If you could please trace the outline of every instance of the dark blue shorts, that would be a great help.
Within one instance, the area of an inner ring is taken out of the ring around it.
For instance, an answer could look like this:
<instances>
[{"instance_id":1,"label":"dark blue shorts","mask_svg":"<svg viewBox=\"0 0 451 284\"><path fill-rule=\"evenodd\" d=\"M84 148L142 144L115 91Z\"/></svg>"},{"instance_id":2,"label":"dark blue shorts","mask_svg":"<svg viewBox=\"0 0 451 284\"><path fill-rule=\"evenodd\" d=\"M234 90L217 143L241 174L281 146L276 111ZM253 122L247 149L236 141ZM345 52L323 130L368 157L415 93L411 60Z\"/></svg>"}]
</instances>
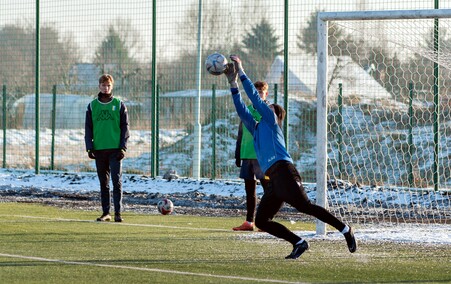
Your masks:
<instances>
[{"instance_id":1,"label":"dark blue shorts","mask_svg":"<svg viewBox=\"0 0 451 284\"><path fill-rule=\"evenodd\" d=\"M265 175L262 171L258 162L256 159L243 159L242 161L240 173L239 177L243 179L254 180L258 179L259 180L263 179Z\"/></svg>"}]
</instances>

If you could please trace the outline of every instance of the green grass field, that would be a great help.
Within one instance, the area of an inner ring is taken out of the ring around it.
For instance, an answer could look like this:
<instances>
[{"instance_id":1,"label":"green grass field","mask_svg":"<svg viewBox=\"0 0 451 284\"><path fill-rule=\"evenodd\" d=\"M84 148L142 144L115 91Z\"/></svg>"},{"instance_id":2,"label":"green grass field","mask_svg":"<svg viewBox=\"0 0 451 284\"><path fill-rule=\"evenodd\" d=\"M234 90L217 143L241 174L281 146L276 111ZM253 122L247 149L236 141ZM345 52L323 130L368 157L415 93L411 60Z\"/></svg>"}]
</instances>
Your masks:
<instances>
[{"instance_id":1,"label":"green grass field","mask_svg":"<svg viewBox=\"0 0 451 284\"><path fill-rule=\"evenodd\" d=\"M241 222L242 218L228 218L175 215L168 216L124 213L125 223L105 223L93 222L99 212L66 210L48 206L16 203L0 203L0 283L222 283L396 283L451 283L451 247L444 245L439 246L412 244L397 244L385 242L359 242L359 249L354 255L348 252L345 242L320 239L309 240L311 247L299 260L284 260L291 250L291 244L271 237L265 233L251 232L243 233L233 232L230 228ZM314 230L314 224L282 222L292 230Z\"/></svg>"}]
</instances>

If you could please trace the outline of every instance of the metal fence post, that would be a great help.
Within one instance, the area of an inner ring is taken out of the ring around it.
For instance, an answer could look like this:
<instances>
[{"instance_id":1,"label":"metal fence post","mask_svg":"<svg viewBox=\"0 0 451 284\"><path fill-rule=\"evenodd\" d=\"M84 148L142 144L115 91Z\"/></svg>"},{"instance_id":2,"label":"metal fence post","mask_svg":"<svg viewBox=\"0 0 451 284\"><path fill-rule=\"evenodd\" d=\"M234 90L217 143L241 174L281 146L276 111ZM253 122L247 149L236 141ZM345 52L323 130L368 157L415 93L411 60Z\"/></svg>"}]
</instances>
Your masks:
<instances>
[{"instance_id":1,"label":"metal fence post","mask_svg":"<svg viewBox=\"0 0 451 284\"><path fill-rule=\"evenodd\" d=\"M2 167L5 168L6 168L6 88L7 90L6 85L3 85L3 91L2 108L3 112L2 116L3 126L3 163Z\"/></svg>"},{"instance_id":2,"label":"metal fence post","mask_svg":"<svg viewBox=\"0 0 451 284\"><path fill-rule=\"evenodd\" d=\"M211 159L212 165L212 170L211 177L212 179L216 179L216 86L214 83L212 86L212 108L211 112L212 128L212 161Z\"/></svg>"},{"instance_id":3,"label":"metal fence post","mask_svg":"<svg viewBox=\"0 0 451 284\"><path fill-rule=\"evenodd\" d=\"M51 162L50 169L53 170L54 170L54 165L55 145L55 138L56 118L56 85L53 85L52 92L53 96L52 103L52 111L51 122L52 120L51 127L52 131L51 142Z\"/></svg>"}]
</instances>

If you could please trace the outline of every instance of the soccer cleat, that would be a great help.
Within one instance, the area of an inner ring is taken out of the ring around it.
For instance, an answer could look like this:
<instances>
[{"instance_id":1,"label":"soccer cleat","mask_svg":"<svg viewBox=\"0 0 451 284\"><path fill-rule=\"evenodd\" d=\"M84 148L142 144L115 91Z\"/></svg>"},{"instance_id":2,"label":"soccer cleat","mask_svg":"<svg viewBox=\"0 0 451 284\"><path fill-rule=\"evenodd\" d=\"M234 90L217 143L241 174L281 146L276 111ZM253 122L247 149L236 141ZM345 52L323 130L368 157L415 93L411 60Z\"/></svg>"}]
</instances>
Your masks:
<instances>
[{"instance_id":1,"label":"soccer cleat","mask_svg":"<svg viewBox=\"0 0 451 284\"><path fill-rule=\"evenodd\" d=\"M351 253L354 253L357 249L357 245L352 228L350 226L348 232L344 234L344 236L346 240L348 248Z\"/></svg>"},{"instance_id":2,"label":"soccer cleat","mask_svg":"<svg viewBox=\"0 0 451 284\"><path fill-rule=\"evenodd\" d=\"M241 225L232 229L235 231L252 231L254 230L254 226L253 222L250 222L246 221Z\"/></svg>"},{"instance_id":3,"label":"soccer cleat","mask_svg":"<svg viewBox=\"0 0 451 284\"><path fill-rule=\"evenodd\" d=\"M123 220L123 218L122 218L120 213L115 213L114 221L117 222L122 222Z\"/></svg>"},{"instance_id":4,"label":"soccer cleat","mask_svg":"<svg viewBox=\"0 0 451 284\"><path fill-rule=\"evenodd\" d=\"M304 241L299 244L294 245L293 248L292 253L291 251L290 255L286 256L285 259L296 259L300 257L309 247L308 242L304 240Z\"/></svg>"},{"instance_id":5,"label":"soccer cleat","mask_svg":"<svg viewBox=\"0 0 451 284\"><path fill-rule=\"evenodd\" d=\"M104 214L98 218L97 217L97 221L101 222L110 221L111 219L111 218L110 214Z\"/></svg>"}]
</instances>

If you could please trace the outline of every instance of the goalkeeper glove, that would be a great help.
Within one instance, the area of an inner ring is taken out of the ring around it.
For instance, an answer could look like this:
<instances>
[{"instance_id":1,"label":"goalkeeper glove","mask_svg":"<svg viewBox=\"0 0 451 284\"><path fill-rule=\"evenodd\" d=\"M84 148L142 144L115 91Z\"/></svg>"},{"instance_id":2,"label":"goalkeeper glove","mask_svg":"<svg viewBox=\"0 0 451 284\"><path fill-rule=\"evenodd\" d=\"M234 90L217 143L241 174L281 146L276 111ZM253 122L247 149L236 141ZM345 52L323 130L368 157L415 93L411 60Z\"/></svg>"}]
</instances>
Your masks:
<instances>
[{"instance_id":1,"label":"goalkeeper glove","mask_svg":"<svg viewBox=\"0 0 451 284\"><path fill-rule=\"evenodd\" d=\"M243 67L242 66L242 62L238 55L230 55L230 59L234 62L235 68L235 69L239 75L243 75L244 73Z\"/></svg>"},{"instance_id":2,"label":"goalkeeper glove","mask_svg":"<svg viewBox=\"0 0 451 284\"><path fill-rule=\"evenodd\" d=\"M237 71L236 73L235 67L233 63L228 63L224 72L225 76L226 75L231 88L238 88L237 80L238 76Z\"/></svg>"}]
</instances>

